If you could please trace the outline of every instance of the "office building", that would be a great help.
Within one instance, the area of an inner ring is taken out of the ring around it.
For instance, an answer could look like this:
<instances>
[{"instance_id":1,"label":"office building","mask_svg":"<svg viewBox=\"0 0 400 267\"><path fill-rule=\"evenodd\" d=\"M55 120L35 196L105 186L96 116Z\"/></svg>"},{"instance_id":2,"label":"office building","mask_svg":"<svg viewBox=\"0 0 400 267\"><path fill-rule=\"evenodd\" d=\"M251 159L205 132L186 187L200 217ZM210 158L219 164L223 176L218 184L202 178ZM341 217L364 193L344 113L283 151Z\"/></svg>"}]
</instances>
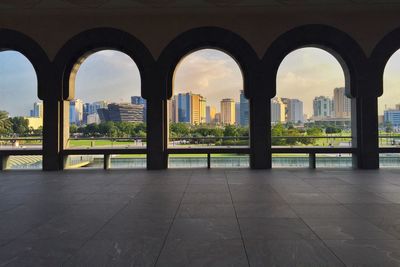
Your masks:
<instances>
[{"instance_id":1,"label":"office building","mask_svg":"<svg viewBox=\"0 0 400 267\"><path fill-rule=\"evenodd\" d=\"M98 114L101 121L126 122L143 122L144 118L143 109L143 105L139 105L127 103L113 103L108 105L107 109L102 108L98 110Z\"/></svg>"},{"instance_id":2,"label":"office building","mask_svg":"<svg viewBox=\"0 0 400 267\"><path fill-rule=\"evenodd\" d=\"M191 98L190 93L180 93L177 95L178 115L178 122L182 122L189 123L191 122Z\"/></svg>"},{"instance_id":3,"label":"office building","mask_svg":"<svg viewBox=\"0 0 400 267\"><path fill-rule=\"evenodd\" d=\"M272 99L271 100L271 122L274 123L282 123L286 121L286 105L285 105L280 97L276 97Z\"/></svg>"},{"instance_id":4,"label":"office building","mask_svg":"<svg viewBox=\"0 0 400 267\"><path fill-rule=\"evenodd\" d=\"M300 123L304 122L303 106L303 102L298 99L289 99L287 106L287 121L290 122L297 123L301 122Z\"/></svg>"},{"instance_id":5,"label":"office building","mask_svg":"<svg viewBox=\"0 0 400 267\"><path fill-rule=\"evenodd\" d=\"M33 104L33 108L30 112L30 117L44 118L43 117L43 103L41 102L36 102Z\"/></svg>"},{"instance_id":6,"label":"office building","mask_svg":"<svg viewBox=\"0 0 400 267\"><path fill-rule=\"evenodd\" d=\"M83 121L83 104L82 100L78 99L74 99L76 100L71 100L69 104L69 114L70 124L81 125Z\"/></svg>"},{"instance_id":7,"label":"office building","mask_svg":"<svg viewBox=\"0 0 400 267\"><path fill-rule=\"evenodd\" d=\"M215 123L216 108L212 106L206 106L206 123L210 124Z\"/></svg>"},{"instance_id":8,"label":"office building","mask_svg":"<svg viewBox=\"0 0 400 267\"><path fill-rule=\"evenodd\" d=\"M235 124L235 102L233 99L227 98L225 99L224 99L220 102L221 106L221 123L224 124Z\"/></svg>"},{"instance_id":9,"label":"office building","mask_svg":"<svg viewBox=\"0 0 400 267\"><path fill-rule=\"evenodd\" d=\"M313 101L313 117L316 118L320 119L321 118L325 118L332 117L333 109L332 101L329 97L323 96L317 96L319 97L315 97Z\"/></svg>"},{"instance_id":10,"label":"office building","mask_svg":"<svg viewBox=\"0 0 400 267\"><path fill-rule=\"evenodd\" d=\"M345 90L344 86L339 88L335 88L334 90L333 103L333 113L336 118L350 118L351 112L351 99L346 96L345 94Z\"/></svg>"},{"instance_id":11,"label":"office building","mask_svg":"<svg viewBox=\"0 0 400 267\"><path fill-rule=\"evenodd\" d=\"M393 126L396 127L400 127L400 109L398 110L393 109L389 109L384 111L384 123L389 123Z\"/></svg>"},{"instance_id":12,"label":"office building","mask_svg":"<svg viewBox=\"0 0 400 267\"><path fill-rule=\"evenodd\" d=\"M250 117L249 110L249 103L248 99L245 98L244 92L242 89L240 92L240 118L239 118L241 127L242 126L248 126L249 124L249 115Z\"/></svg>"}]
</instances>

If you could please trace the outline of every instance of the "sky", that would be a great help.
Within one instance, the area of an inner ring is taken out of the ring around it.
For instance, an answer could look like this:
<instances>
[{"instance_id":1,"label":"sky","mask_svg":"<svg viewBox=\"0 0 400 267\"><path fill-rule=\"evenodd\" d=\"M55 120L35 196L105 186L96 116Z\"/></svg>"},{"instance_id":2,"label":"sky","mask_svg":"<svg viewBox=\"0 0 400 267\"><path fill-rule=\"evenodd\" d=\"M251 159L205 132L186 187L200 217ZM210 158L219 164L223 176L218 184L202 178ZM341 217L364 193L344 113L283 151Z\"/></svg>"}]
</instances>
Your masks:
<instances>
[{"instance_id":1,"label":"sky","mask_svg":"<svg viewBox=\"0 0 400 267\"><path fill-rule=\"evenodd\" d=\"M293 98L298 98L304 102L304 113L312 115L312 101L314 97L322 95L332 97L334 88L344 86L344 76L342 68L335 58L329 53L317 48L302 48L291 53L283 60L278 72L277 81L277 96ZM215 106L219 109L219 101L223 98L232 98L239 102L240 91L243 87L243 81L240 69L233 58L221 51L210 49L204 49L192 53L183 58L177 67L174 74L174 93L185 92L189 91L200 94L207 98L207 104ZM76 93L75 97L87 102L106 100L110 102L130 102L130 96L140 95L140 75L137 67L133 60L121 52L106 50L91 55L83 62L78 71L76 79ZM33 67L25 57L17 52L7 51L0 53L0 110L7 110L11 116L27 116L35 101L38 101L36 76ZM379 100L379 113L383 113L385 106L389 108L400 102L400 50L392 56L386 67L384 77L384 94Z\"/></svg>"}]
</instances>

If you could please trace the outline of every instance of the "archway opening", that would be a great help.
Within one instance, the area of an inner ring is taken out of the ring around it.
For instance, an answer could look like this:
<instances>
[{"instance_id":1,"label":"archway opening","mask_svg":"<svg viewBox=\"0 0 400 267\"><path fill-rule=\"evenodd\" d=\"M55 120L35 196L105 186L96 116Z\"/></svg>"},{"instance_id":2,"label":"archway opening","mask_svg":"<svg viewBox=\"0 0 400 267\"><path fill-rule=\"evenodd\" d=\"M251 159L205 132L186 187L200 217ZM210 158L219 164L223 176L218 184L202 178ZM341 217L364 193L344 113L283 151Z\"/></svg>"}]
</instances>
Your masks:
<instances>
[{"instance_id":1,"label":"archway opening","mask_svg":"<svg viewBox=\"0 0 400 267\"><path fill-rule=\"evenodd\" d=\"M40 150L42 146L43 112L43 104L38 97L38 89L36 72L31 62L22 54L16 51L10 50L0 51L0 90L1 94L0 101L0 149L9 149ZM13 169L42 169L42 156L26 155L20 156L10 156L6 161L6 168Z\"/></svg>"},{"instance_id":2,"label":"archway opening","mask_svg":"<svg viewBox=\"0 0 400 267\"><path fill-rule=\"evenodd\" d=\"M400 48L389 59L385 67L383 80L384 84L383 92L382 96L378 98L378 114L379 136L379 145L381 148L390 147L400 147L400 90L399 92L400 84L400 80L399 76L400 70ZM400 167L400 158L398 153L380 153L380 167Z\"/></svg>"},{"instance_id":3,"label":"archway opening","mask_svg":"<svg viewBox=\"0 0 400 267\"><path fill-rule=\"evenodd\" d=\"M207 149L238 148L249 146L249 104L244 95L244 85L242 71L235 59L223 51L215 49L202 49L190 53L181 59L174 71L173 82L173 96L168 102L168 113L169 133L168 148L186 150L177 155L169 154L169 166L174 168L179 167L207 167L207 155L192 154L198 149ZM210 157L209 161L212 167L249 167L248 156L237 154L233 152L225 154L215 152Z\"/></svg>"},{"instance_id":4,"label":"archway opening","mask_svg":"<svg viewBox=\"0 0 400 267\"><path fill-rule=\"evenodd\" d=\"M71 72L70 81L70 87L74 97L64 109L65 118L68 122L65 126L64 132L66 136L64 143L64 149L114 150L127 149L133 150L146 148L146 101L141 96L141 83L139 70L133 59L123 52L112 50L103 50L91 53L80 59ZM128 168L145 167L147 162L144 154L111 154L111 168ZM103 155L79 155L77 156L69 156L68 168L78 167L93 168L103 167Z\"/></svg>"},{"instance_id":5,"label":"archway opening","mask_svg":"<svg viewBox=\"0 0 400 267\"><path fill-rule=\"evenodd\" d=\"M271 138L273 147L307 148L310 152L314 148L352 147L351 120L351 98L346 97L346 85L350 84L346 68L337 56L323 49L315 47L307 47L295 50L288 54L281 63L277 75L277 94L271 101ZM308 152L294 154L290 153L273 155L273 167L308 167L310 163ZM335 153L321 153L316 155L316 167L351 167L352 163L351 154Z\"/></svg>"}]
</instances>

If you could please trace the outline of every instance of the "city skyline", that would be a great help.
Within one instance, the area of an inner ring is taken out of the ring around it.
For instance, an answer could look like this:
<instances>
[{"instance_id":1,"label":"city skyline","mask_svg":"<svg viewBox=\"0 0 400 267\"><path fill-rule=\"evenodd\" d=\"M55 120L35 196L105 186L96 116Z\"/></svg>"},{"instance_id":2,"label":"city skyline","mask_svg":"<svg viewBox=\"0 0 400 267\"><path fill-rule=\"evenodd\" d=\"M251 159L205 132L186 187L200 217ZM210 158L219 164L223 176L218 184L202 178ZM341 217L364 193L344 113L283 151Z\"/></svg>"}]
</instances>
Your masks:
<instances>
[{"instance_id":1,"label":"city skyline","mask_svg":"<svg viewBox=\"0 0 400 267\"><path fill-rule=\"evenodd\" d=\"M343 86L344 82L343 72L339 64L331 54L322 50L313 48L304 48L295 51L288 55L282 62L277 75L277 98L282 96L299 99L304 102L304 112L308 115L312 114L312 100L315 95L321 95L332 97L332 88ZM104 99L110 102L129 102L130 95L140 95L140 76L136 64L126 55L120 52L108 50L96 53L86 59L80 67L76 81L76 98L81 98L88 102L93 102ZM219 106L218 101L225 97L233 98L235 102L239 102L239 92L243 84L239 67L231 57L224 53L216 50L205 49L191 53L181 61L177 68L174 83L175 89L174 94L191 88L193 93L198 93L206 97L210 105ZM39 101L37 97L37 83L34 69L28 60L18 52L10 51L0 52L0 90L3 96L0 100L0 108L9 112L11 116L24 116L29 113L32 103ZM380 116L385 108L393 108L400 100L400 78L398 74L400 70L400 54L398 50L388 62L384 76L385 94L378 99ZM24 94L24 99L18 97ZM17 97L20 101L14 101Z\"/></svg>"}]
</instances>

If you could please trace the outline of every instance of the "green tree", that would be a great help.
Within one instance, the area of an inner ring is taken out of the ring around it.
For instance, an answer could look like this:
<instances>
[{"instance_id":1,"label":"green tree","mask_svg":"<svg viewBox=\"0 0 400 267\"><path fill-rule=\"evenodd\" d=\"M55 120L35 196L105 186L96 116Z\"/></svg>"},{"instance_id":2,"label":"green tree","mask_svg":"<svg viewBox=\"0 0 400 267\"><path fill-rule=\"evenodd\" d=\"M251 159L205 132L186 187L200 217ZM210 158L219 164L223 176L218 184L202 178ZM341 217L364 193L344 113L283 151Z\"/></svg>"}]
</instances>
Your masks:
<instances>
[{"instance_id":1,"label":"green tree","mask_svg":"<svg viewBox=\"0 0 400 267\"><path fill-rule=\"evenodd\" d=\"M186 124L188 123L184 123L178 122L180 123L171 123L170 125L170 129L174 136L175 135L177 137L182 137L189 136L190 132L190 125Z\"/></svg>"},{"instance_id":2,"label":"green tree","mask_svg":"<svg viewBox=\"0 0 400 267\"><path fill-rule=\"evenodd\" d=\"M8 113L5 111L0 111L0 134L8 134L12 128L12 124L9 118L8 117Z\"/></svg>"},{"instance_id":3,"label":"green tree","mask_svg":"<svg viewBox=\"0 0 400 267\"><path fill-rule=\"evenodd\" d=\"M10 119L10 120L12 124L12 132L18 135L28 135L30 132L28 120L22 117L14 117Z\"/></svg>"}]
</instances>

